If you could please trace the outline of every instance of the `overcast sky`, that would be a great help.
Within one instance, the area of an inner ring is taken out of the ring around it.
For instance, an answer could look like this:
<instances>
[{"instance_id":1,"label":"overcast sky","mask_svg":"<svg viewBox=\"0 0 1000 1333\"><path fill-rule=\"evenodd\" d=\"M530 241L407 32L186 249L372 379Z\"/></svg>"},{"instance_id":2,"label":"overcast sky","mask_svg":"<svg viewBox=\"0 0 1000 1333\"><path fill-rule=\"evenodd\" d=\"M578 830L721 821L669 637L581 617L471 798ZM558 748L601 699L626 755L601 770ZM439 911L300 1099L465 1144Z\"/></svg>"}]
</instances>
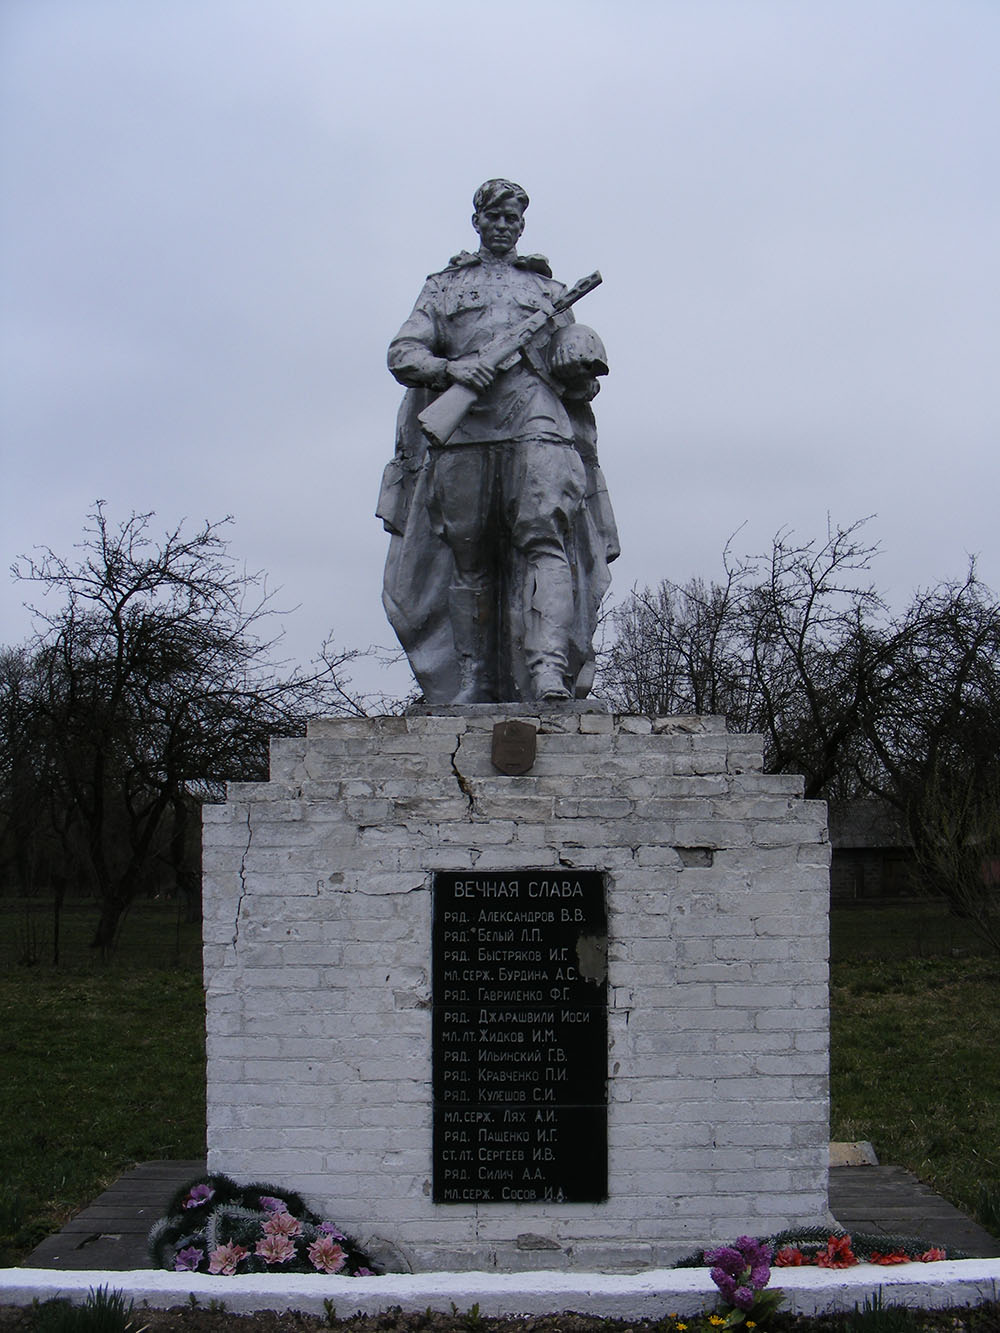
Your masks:
<instances>
[{"instance_id":1,"label":"overcast sky","mask_svg":"<svg viewBox=\"0 0 1000 1333\"><path fill-rule=\"evenodd\" d=\"M737 549L759 551L786 525L807 538L866 514L883 549L874 577L899 602L918 586L960 575L975 552L985 581L1000 590L997 484L1000 406L1000 7L996 0L600 0L367 0L0 0L0 115L3 457L0 570L37 544L69 554L99 496L115 524L134 510L156 510L158 529L233 514L232 552L283 589L289 655L308 660L330 629L343 647L393 642L379 602L386 536L372 514L402 392L385 370L385 350L428 274L477 241L469 223L474 187L498 174L521 182L532 198L521 249L546 254L567 283L599 266L606 282L577 311L603 335L612 369L597 404L601 454L623 540L612 593L621 599L633 584L718 574L725 540L744 523ZM25 587L0 581L1 641L26 639ZM404 691L406 674L382 682ZM357 683L380 684L371 667Z\"/></svg>"}]
</instances>

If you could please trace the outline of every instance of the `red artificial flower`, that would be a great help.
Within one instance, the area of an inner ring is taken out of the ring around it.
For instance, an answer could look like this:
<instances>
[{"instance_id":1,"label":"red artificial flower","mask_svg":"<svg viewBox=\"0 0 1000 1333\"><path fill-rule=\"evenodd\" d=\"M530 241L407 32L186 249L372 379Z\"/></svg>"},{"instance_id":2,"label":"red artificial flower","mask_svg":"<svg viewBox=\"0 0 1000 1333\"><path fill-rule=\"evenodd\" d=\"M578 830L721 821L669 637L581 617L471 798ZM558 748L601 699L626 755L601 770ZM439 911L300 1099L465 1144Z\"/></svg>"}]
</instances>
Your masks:
<instances>
[{"instance_id":1,"label":"red artificial flower","mask_svg":"<svg viewBox=\"0 0 1000 1333\"><path fill-rule=\"evenodd\" d=\"M890 1252L884 1253L877 1251L873 1251L871 1255L871 1262L874 1264L885 1265L891 1265L911 1262L910 1257L904 1252L900 1250L895 1250Z\"/></svg>"},{"instance_id":2,"label":"red artificial flower","mask_svg":"<svg viewBox=\"0 0 1000 1333\"><path fill-rule=\"evenodd\" d=\"M948 1257L945 1249L938 1247L932 1247L915 1257L922 1262L931 1262L944 1260Z\"/></svg>"},{"instance_id":3,"label":"red artificial flower","mask_svg":"<svg viewBox=\"0 0 1000 1333\"><path fill-rule=\"evenodd\" d=\"M785 1246L777 1251L773 1260L773 1265L779 1267L786 1267L807 1265L809 1261L799 1248L792 1246Z\"/></svg>"},{"instance_id":4,"label":"red artificial flower","mask_svg":"<svg viewBox=\"0 0 1000 1333\"><path fill-rule=\"evenodd\" d=\"M842 1269L855 1265L858 1261L851 1248L851 1238L848 1234L841 1236L830 1236L825 1249L820 1251L816 1257L816 1264L821 1267L832 1269Z\"/></svg>"}]
</instances>

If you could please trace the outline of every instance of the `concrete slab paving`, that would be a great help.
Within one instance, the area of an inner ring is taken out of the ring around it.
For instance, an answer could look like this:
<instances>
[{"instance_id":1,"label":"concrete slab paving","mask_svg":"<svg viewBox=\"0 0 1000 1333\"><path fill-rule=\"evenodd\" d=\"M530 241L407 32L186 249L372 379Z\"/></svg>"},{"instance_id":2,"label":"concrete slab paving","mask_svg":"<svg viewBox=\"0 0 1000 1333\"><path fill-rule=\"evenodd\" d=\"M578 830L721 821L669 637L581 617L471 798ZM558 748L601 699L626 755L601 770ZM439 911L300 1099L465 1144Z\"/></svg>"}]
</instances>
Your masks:
<instances>
[{"instance_id":1,"label":"concrete slab paving","mask_svg":"<svg viewBox=\"0 0 1000 1333\"><path fill-rule=\"evenodd\" d=\"M126 1271L150 1266L145 1241L153 1224L166 1210L166 1205L177 1189L206 1170L204 1159L145 1162L126 1173L87 1207L67 1222L60 1231L45 1238L25 1260L24 1267L70 1270Z\"/></svg>"},{"instance_id":2,"label":"concrete slab paving","mask_svg":"<svg viewBox=\"0 0 1000 1333\"><path fill-rule=\"evenodd\" d=\"M204 1171L203 1161L147 1162L131 1170L55 1235L42 1242L20 1268L0 1270L0 1303L21 1304L63 1296L82 1302L92 1287L107 1285L123 1290L137 1303L159 1308L186 1303L192 1293L200 1300L222 1299L233 1313L289 1308L322 1314L329 1299L340 1313L377 1312L397 1304L407 1311L467 1309L478 1303L482 1314L540 1314L567 1310L619 1318L661 1317L666 1311L691 1316L712 1303L717 1293L705 1269L652 1270L631 1274L572 1272L394 1274L360 1279L293 1274L261 1274L229 1278L151 1270L145 1247L146 1234L176 1190ZM929 1308L966 1305L1000 1297L1000 1243L902 1168L893 1166L832 1167L830 1174L831 1211L846 1231L913 1234L950 1250L962 1250L977 1258L888 1268L869 1264L834 1272L810 1268L781 1270L780 1285L788 1296L788 1308L803 1313L852 1308L881 1289L885 1301Z\"/></svg>"},{"instance_id":3,"label":"concrete slab paving","mask_svg":"<svg viewBox=\"0 0 1000 1333\"><path fill-rule=\"evenodd\" d=\"M205 1171L204 1160L146 1162L129 1171L57 1233L46 1238L26 1259L24 1267L75 1270L124 1271L149 1267L145 1238L154 1221L164 1213L169 1199L180 1187ZM1000 1257L1000 1242L903 1168L896 1166L831 1167L829 1190L831 1212L844 1230L883 1234L909 1234L971 1257Z\"/></svg>"},{"instance_id":4,"label":"concrete slab paving","mask_svg":"<svg viewBox=\"0 0 1000 1333\"><path fill-rule=\"evenodd\" d=\"M830 1208L835 1218L845 1230L872 1233L897 1233L920 1236L952 1252L958 1250L975 1257L1000 1257L1000 1242L904 1168L892 1165L833 1168L830 1172Z\"/></svg>"}]
</instances>

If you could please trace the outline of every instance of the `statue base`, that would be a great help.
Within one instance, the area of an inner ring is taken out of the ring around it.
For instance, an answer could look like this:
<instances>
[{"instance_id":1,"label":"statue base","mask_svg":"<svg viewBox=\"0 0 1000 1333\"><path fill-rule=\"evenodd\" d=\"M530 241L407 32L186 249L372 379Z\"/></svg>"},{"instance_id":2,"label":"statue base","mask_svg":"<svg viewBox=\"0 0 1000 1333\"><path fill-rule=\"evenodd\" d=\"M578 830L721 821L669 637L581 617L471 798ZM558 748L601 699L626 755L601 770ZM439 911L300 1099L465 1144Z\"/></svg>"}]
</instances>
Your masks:
<instances>
[{"instance_id":1,"label":"statue base","mask_svg":"<svg viewBox=\"0 0 1000 1333\"><path fill-rule=\"evenodd\" d=\"M828 1221L828 847L825 805L802 800L800 778L762 774L760 738L728 734L719 717L615 717L588 704L551 706L487 705L374 719L314 721L305 738L272 740L270 782L231 785L227 802L204 810L205 977L207 990L209 1170L291 1188L395 1269L632 1269L669 1264L702 1245ZM514 717L536 727L536 748L530 772L506 777L490 761L493 727Z\"/></svg>"}]
</instances>

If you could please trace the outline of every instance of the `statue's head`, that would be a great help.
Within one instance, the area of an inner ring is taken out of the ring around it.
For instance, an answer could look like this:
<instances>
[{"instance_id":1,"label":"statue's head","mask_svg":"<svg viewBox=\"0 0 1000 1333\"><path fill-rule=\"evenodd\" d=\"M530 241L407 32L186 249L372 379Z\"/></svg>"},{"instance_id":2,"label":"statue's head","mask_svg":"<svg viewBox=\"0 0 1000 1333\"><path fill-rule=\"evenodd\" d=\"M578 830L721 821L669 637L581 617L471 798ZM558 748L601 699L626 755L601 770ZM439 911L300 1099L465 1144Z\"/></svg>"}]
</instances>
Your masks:
<instances>
[{"instance_id":1,"label":"statue's head","mask_svg":"<svg viewBox=\"0 0 1000 1333\"><path fill-rule=\"evenodd\" d=\"M480 186L475 193L472 223L485 248L496 255L506 254L513 250L524 228L524 213L530 200L523 187L504 179L490 179Z\"/></svg>"},{"instance_id":2,"label":"statue's head","mask_svg":"<svg viewBox=\"0 0 1000 1333\"><path fill-rule=\"evenodd\" d=\"M498 178L486 181L476 190L473 201L475 213L479 212L495 203L511 198L515 200L519 206L522 216L529 204L529 198L524 188L506 179Z\"/></svg>"}]
</instances>

